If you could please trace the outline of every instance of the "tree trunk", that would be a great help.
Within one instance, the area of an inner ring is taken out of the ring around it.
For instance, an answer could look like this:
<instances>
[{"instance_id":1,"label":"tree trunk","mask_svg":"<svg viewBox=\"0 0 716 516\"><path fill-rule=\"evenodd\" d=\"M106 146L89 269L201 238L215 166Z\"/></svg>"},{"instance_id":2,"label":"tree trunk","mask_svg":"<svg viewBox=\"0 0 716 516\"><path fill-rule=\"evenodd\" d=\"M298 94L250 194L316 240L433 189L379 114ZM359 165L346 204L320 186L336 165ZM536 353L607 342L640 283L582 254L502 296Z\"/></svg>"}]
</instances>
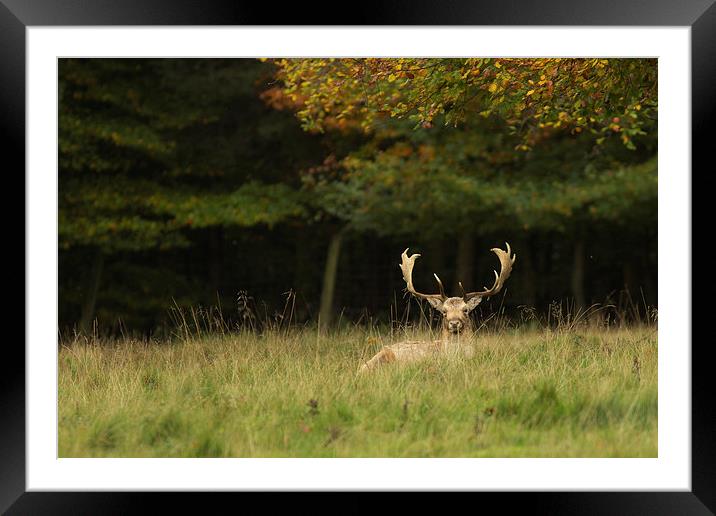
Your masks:
<instances>
[{"instance_id":1,"label":"tree trunk","mask_svg":"<svg viewBox=\"0 0 716 516\"><path fill-rule=\"evenodd\" d=\"M332 321L337 271L343 233L340 230L331 237L328 248L324 272L319 318L319 324L323 327L329 327Z\"/></svg>"},{"instance_id":2,"label":"tree trunk","mask_svg":"<svg viewBox=\"0 0 716 516\"><path fill-rule=\"evenodd\" d=\"M642 260L643 280L644 294L647 304L654 306L658 306L658 284L655 280L658 274L658 266L650 261L648 255L643 255Z\"/></svg>"},{"instance_id":3,"label":"tree trunk","mask_svg":"<svg viewBox=\"0 0 716 516\"><path fill-rule=\"evenodd\" d=\"M296 232L295 249L295 257L293 287L298 300L303 300L296 304L296 317L298 321L303 321L310 316L311 307L317 296L315 286L318 282L312 279L312 273L314 265L312 253L313 248L311 245L312 235L307 235L308 230L304 229Z\"/></svg>"},{"instance_id":4,"label":"tree trunk","mask_svg":"<svg viewBox=\"0 0 716 516\"><path fill-rule=\"evenodd\" d=\"M631 258L624 258L622 269L623 271L623 280L624 288L629 294L633 296L635 291L634 285L636 284L634 280L635 272L633 267Z\"/></svg>"},{"instance_id":5,"label":"tree trunk","mask_svg":"<svg viewBox=\"0 0 716 516\"><path fill-rule=\"evenodd\" d=\"M467 233L461 235L458 241L457 257L456 264L456 276L454 280L454 292L461 296L462 293L457 282L461 282L464 287L467 291L473 290L477 290L474 285L474 239L472 235Z\"/></svg>"},{"instance_id":6,"label":"tree trunk","mask_svg":"<svg viewBox=\"0 0 716 516\"><path fill-rule=\"evenodd\" d=\"M658 234L647 234L642 245L642 251L640 260L640 264L642 273L642 283L644 291L644 296L647 304L654 307L658 306L658 284L656 280L658 276L658 257L657 250Z\"/></svg>"},{"instance_id":7,"label":"tree trunk","mask_svg":"<svg viewBox=\"0 0 716 516\"><path fill-rule=\"evenodd\" d=\"M428 242L426 246L427 250L424 254L426 262L424 267L425 267L426 272L429 272L429 285L433 287L435 286L434 280L432 278L432 273L437 273L441 278L445 279L446 266L445 251L448 244L443 240L441 239ZM400 274L397 275L401 278L401 288L405 288L405 285ZM415 251L411 249L410 254L414 253Z\"/></svg>"},{"instance_id":8,"label":"tree trunk","mask_svg":"<svg viewBox=\"0 0 716 516\"><path fill-rule=\"evenodd\" d=\"M223 259L222 253L223 249L223 231L221 227L211 227L209 230L209 274L209 304L217 301L221 283Z\"/></svg>"},{"instance_id":9,"label":"tree trunk","mask_svg":"<svg viewBox=\"0 0 716 516\"><path fill-rule=\"evenodd\" d=\"M523 304L531 308L536 308L537 297L536 284L536 276L531 243L528 241L524 241L524 249L522 249L520 254L521 262L521 275L523 282Z\"/></svg>"},{"instance_id":10,"label":"tree trunk","mask_svg":"<svg viewBox=\"0 0 716 516\"><path fill-rule=\"evenodd\" d=\"M553 274L552 267L556 260L554 251L556 238L550 234L541 234L536 246L532 248L533 252L536 257L534 261L536 275L535 284L536 282L537 301L540 309L546 308L546 304L550 303L554 298L555 287L562 289L561 281L558 283L549 281Z\"/></svg>"},{"instance_id":11,"label":"tree trunk","mask_svg":"<svg viewBox=\"0 0 716 516\"><path fill-rule=\"evenodd\" d=\"M368 268L368 282L367 289L369 293L368 302L368 306L369 314L375 314L377 308L383 308L376 306L376 299L381 298L382 290L385 286L385 284L381 284L378 273L380 269L379 263L375 258L383 256L380 251L381 246L379 244L377 239L371 238L369 241L369 255L371 259Z\"/></svg>"},{"instance_id":12,"label":"tree trunk","mask_svg":"<svg viewBox=\"0 0 716 516\"><path fill-rule=\"evenodd\" d=\"M85 289L84 290L85 293L80 322L80 331L86 335L90 334L92 330L92 324L95 316L96 302L104 261L104 256L101 250L97 249L95 253L94 261L91 273L88 275Z\"/></svg>"},{"instance_id":13,"label":"tree trunk","mask_svg":"<svg viewBox=\"0 0 716 516\"><path fill-rule=\"evenodd\" d=\"M576 241L574 246L573 265L571 280L571 287L575 302L575 309L583 309L585 305L584 278L585 272L585 244L583 239L580 236Z\"/></svg>"}]
</instances>

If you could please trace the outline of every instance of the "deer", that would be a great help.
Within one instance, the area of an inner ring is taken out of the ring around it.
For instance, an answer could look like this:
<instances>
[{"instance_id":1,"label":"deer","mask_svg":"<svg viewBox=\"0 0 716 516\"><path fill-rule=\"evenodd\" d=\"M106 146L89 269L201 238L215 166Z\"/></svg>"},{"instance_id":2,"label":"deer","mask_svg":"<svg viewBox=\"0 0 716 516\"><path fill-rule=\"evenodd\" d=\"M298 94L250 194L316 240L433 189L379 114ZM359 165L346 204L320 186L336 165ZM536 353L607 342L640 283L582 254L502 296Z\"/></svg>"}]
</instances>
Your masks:
<instances>
[{"instance_id":1,"label":"deer","mask_svg":"<svg viewBox=\"0 0 716 516\"><path fill-rule=\"evenodd\" d=\"M492 288L485 287L482 291L465 292L461 282L457 282L462 294L458 297L447 297L441 279L433 273L438 286L439 294L422 294L415 289L412 278L412 274L415 262L421 255L415 254L408 256L408 247L401 255L400 267L405 282L407 292L418 299L427 301L430 306L442 315L440 340L424 341L404 341L385 346L369 360L359 367L359 374L390 363L407 363L455 349L461 350L461 343L469 342L474 332L473 324L469 315L485 298L493 296L500 292L511 273L516 257L506 241L506 251L499 248L492 248L491 251L496 254L500 262L500 272L494 271L495 279Z\"/></svg>"}]
</instances>

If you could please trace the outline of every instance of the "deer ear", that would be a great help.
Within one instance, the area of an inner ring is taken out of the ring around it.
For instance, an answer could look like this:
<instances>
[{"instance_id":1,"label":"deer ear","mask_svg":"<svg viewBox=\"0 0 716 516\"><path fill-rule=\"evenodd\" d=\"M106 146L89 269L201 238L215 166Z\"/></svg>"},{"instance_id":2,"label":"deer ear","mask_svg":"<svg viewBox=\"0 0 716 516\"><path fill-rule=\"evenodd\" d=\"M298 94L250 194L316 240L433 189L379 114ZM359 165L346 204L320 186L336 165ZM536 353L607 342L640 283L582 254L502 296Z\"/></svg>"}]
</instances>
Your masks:
<instances>
[{"instance_id":1,"label":"deer ear","mask_svg":"<svg viewBox=\"0 0 716 516\"><path fill-rule=\"evenodd\" d=\"M443 307L443 301L439 299L433 298L428 298L427 300L431 306L435 309L439 311L442 311Z\"/></svg>"},{"instance_id":2,"label":"deer ear","mask_svg":"<svg viewBox=\"0 0 716 516\"><path fill-rule=\"evenodd\" d=\"M481 302L483 298L480 296L476 296L467 301L466 305L468 310L470 311L477 307Z\"/></svg>"}]
</instances>

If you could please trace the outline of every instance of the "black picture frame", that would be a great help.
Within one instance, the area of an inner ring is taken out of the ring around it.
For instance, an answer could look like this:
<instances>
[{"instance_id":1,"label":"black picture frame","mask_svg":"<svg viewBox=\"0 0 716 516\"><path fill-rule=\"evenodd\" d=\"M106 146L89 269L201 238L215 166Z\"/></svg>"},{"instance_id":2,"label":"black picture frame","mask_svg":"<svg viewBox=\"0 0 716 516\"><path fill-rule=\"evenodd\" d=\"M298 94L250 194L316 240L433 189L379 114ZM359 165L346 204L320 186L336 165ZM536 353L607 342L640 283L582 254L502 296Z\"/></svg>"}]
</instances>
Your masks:
<instances>
[{"instance_id":1,"label":"black picture frame","mask_svg":"<svg viewBox=\"0 0 716 516\"><path fill-rule=\"evenodd\" d=\"M432 25L532 25L617 26L691 26L692 118L692 170L713 168L707 157L710 124L713 120L716 95L716 0L693 0L677 2L666 0L612 0L600 2L585 0L543 0L537 3L515 0L430 2L423 0L383 2L362 1L342 12L320 4L297 3L290 5L184 0L0 0L0 119L6 164L11 158L17 168L25 168L25 28L33 26L142 25ZM692 490L688 492L585 492L471 493L473 507L497 504L503 508L528 507L531 513L568 514L710 514L715 510L716 462L716 412L710 395L711 364L707 357L711 345L708 339L691 343L692 369ZM0 398L0 509L10 514L93 514L142 512L149 498L158 497L166 510L176 504L188 509L186 493L128 493L26 492L25 391L25 349L6 345L3 353ZM423 496L415 493L403 508L423 504ZM307 494L306 507L313 510L324 503ZM222 500L237 496L248 497L246 493L222 493L217 496ZM357 498L352 510L375 503ZM205 507L208 493L202 494L198 503Z\"/></svg>"}]
</instances>

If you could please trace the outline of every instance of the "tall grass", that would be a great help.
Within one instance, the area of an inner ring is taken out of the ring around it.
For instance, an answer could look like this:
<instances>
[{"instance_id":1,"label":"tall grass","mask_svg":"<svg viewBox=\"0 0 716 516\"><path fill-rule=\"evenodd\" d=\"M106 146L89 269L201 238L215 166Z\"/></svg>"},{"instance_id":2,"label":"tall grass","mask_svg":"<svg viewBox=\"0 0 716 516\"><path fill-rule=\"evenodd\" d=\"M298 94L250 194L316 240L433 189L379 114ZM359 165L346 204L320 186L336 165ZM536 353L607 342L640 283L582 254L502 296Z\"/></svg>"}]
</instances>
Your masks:
<instances>
[{"instance_id":1,"label":"tall grass","mask_svg":"<svg viewBox=\"0 0 716 516\"><path fill-rule=\"evenodd\" d=\"M366 320L332 329L292 324L289 294L285 313L259 319L245 298L247 314L238 327L227 324L216 311L175 309L176 333L163 340L76 336L62 343L59 352L59 456L64 457L641 457L657 457L657 338L655 324L615 325L603 320L595 306L574 316L554 311L548 321L524 311L521 321L509 321L498 312L482 325L474 338L475 354L469 358L447 355L404 366L393 365L363 376L356 375L357 367L385 344L405 338L434 338L428 311L418 317L396 313L396 322L385 328Z\"/></svg>"}]
</instances>

